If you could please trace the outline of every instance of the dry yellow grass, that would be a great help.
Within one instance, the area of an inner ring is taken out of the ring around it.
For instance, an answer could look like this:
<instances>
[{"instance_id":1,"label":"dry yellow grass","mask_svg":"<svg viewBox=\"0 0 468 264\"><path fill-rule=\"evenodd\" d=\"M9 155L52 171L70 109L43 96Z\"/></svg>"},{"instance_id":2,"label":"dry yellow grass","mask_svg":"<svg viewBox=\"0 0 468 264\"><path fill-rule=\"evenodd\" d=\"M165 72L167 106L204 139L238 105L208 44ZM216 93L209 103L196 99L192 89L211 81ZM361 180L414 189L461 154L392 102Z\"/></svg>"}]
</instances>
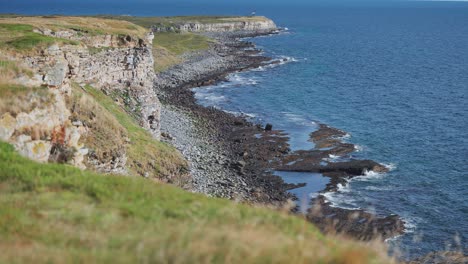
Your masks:
<instances>
[{"instance_id":1,"label":"dry yellow grass","mask_svg":"<svg viewBox=\"0 0 468 264\"><path fill-rule=\"evenodd\" d=\"M79 86L73 85L72 95L67 100L68 107L72 114L71 121L81 121L90 131L82 137L82 143L87 147L92 150L92 157L103 163L107 163L112 161L113 157L121 157L125 152L126 144L125 140L128 136L128 134L124 127L119 123L117 119L89 95L82 90Z\"/></svg>"},{"instance_id":2,"label":"dry yellow grass","mask_svg":"<svg viewBox=\"0 0 468 264\"><path fill-rule=\"evenodd\" d=\"M54 30L73 29L88 31L89 34L108 34L137 36L141 38L146 34L147 29L123 20L116 20L100 18L90 17L55 16L33 17L0 18L0 24L16 24L31 25L37 28Z\"/></svg>"},{"instance_id":3,"label":"dry yellow grass","mask_svg":"<svg viewBox=\"0 0 468 264\"><path fill-rule=\"evenodd\" d=\"M154 64L154 68L156 72L160 72L165 70L172 66L177 64L181 62L182 61L180 58L163 47L157 45L153 45L153 50Z\"/></svg>"},{"instance_id":4,"label":"dry yellow grass","mask_svg":"<svg viewBox=\"0 0 468 264\"><path fill-rule=\"evenodd\" d=\"M14 117L18 114L22 112L29 112L38 107L44 107L49 104L53 103L55 99L54 95L49 92L47 88L39 87L27 87L20 85L9 83L0 83L0 117L7 112Z\"/></svg>"},{"instance_id":5,"label":"dry yellow grass","mask_svg":"<svg viewBox=\"0 0 468 264\"><path fill-rule=\"evenodd\" d=\"M32 70L26 68L18 65L18 63L14 61L9 60L0 56L0 84L13 83L15 78L23 76L32 77L33 73Z\"/></svg>"}]
</instances>

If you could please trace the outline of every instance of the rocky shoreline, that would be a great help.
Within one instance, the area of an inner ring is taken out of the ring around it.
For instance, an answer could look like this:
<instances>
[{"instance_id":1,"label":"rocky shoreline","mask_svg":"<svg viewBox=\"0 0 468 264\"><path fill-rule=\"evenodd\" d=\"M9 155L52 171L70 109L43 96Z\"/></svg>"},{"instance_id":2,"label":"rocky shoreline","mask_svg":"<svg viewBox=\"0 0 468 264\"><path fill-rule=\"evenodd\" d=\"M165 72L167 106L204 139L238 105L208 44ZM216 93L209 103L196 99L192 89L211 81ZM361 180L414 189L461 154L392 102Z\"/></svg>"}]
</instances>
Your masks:
<instances>
[{"instance_id":1,"label":"rocky shoreline","mask_svg":"<svg viewBox=\"0 0 468 264\"><path fill-rule=\"evenodd\" d=\"M190 88L210 85L227 80L228 74L255 68L269 64L276 64L282 62L261 55L252 43L239 40L244 37L253 37L261 34L249 32L237 32L235 33L211 33L209 36L217 40L209 50L186 55L184 62L158 74L155 81L155 87L163 104L161 118L162 139L178 148L190 163L193 180L190 187L193 191L240 201L279 207L286 207L292 203L288 201L298 199L287 191L304 185L286 184L280 177L273 174L273 170L304 172L319 172L331 179L324 192L336 191L338 184L345 184L349 178L360 175L369 170L385 172L386 168L382 165L370 160L356 160L348 159L342 162L323 164L323 160L330 155L345 156L354 151L354 145L343 142L339 139L347 133L321 124L319 129L311 134L311 141L315 143L315 149L291 152L288 142L288 135L281 131L272 130L271 126L266 128L250 123L244 116L238 116L213 108L198 105ZM402 220L396 215L384 217L376 216L361 210L348 210L335 207L328 203L323 195L319 195L312 203L314 204L305 217L324 231L333 231L364 240L368 240L380 237L384 239L400 234L405 230ZM262 31L261 35L275 33Z\"/></svg>"}]
</instances>

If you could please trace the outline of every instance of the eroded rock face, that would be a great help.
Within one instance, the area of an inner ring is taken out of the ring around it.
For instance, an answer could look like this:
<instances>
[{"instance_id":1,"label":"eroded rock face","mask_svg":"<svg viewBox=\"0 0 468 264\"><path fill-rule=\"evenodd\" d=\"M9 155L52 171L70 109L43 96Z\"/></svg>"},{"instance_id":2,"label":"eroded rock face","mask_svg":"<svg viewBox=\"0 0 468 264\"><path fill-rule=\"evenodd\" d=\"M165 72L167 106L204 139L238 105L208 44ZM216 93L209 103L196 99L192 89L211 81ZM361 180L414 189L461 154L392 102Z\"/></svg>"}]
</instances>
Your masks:
<instances>
[{"instance_id":1,"label":"eroded rock face","mask_svg":"<svg viewBox=\"0 0 468 264\"><path fill-rule=\"evenodd\" d=\"M195 23L190 23L179 25L178 29L182 31L195 32L224 32L245 30L246 31L264 31L273 30L277 28L274 22L270 20L264 20L262 21L230 22L220 23L207 24Z\"/></svg>"},{"instance_id":2,"label":"eroded rock face","mask_svg":"<svg viewBox=\"0 0 468 264\"><path fill-rule=\"evenodd\" d=\"M105 47L121 48L124 47L131 48L138 47L146 43L153 43L151 42L145 42L137 38L130 36L121 36L109 34L97 35L86 34L89 32L83 32L77 29L74 30L70 29L57 31L53 31L45 28L46 29L35 29L34 32L48 36L71 40L80 42L85 44L85 46L98 48Z\"/></svg>"},{"instance_id":3,"label":"eroded rock face","mask_svg":"<svg viewBox=\"0 0 468 264\"><path fill-rule=\"evenodd\" d=\"M89 151L81 142L81 138L87 133L93 133L79 120L71 120L72 115L67 104L67 99L72 95L72 85L78 84L83 87L88 84L109 94L115 94L122 99L123 103L139 119L140 125L150 131L155 138L159 140L160 132L160 104L153 87L154 71L153 67L154 63L151 47L145 40L102 35L98 39L94 36L83 40L91 46L79 45L69 45L59 46L54 44L36 55L21 55L22 57L10 57L33 71L32 77L22 76L15 81L27 86L37 86L48 87L47 92L52 95L53 100L45 104L39 104L29 112L23 112L12 115L8 113L0 113L0 139L12 143L20 153L29 158L42 162L62 160L81 168L85 168L84 160ZM98 163L92 165L101 171L117 173L125 172L126 158L126 153L121 153L111 165ZM58 37L73 39L77 34L62 32L40 32ZM102 49L88 49L91 47L107 47ZM148 41L153 36L149 34Z\"/></svg>"},{"instance_id":4,"label":"eroded rock face","mask_svg":"<svg viewBox=\"0 0 468 264\"><path fill-rule=\"evenodd\" d=\"M262 17L257 19L245 19L245 21L227 21L223 22L222 20L216 23L201 23L196 21L192 22L183 23L168 27L164 25L157 25L153 27L153 31L158 32L174 31L193 32L223 32L246 31L258 33L262 33L271 32L277 30L276 24L271 20L267 18Z\"/></svg>"}]
</instances>

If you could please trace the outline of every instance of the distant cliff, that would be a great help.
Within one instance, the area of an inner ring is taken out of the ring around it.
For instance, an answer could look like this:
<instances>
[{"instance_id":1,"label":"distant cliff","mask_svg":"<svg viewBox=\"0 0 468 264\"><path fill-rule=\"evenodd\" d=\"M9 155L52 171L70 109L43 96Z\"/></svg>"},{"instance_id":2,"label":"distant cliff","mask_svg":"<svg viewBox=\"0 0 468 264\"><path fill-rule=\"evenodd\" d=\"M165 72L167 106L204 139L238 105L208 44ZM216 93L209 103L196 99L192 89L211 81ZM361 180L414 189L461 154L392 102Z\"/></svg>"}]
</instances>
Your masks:
<instances>
[{"instance_id":1,"label":"distant cliff","mask_svg":"<svg viewBox=\"0 0 468 264\"><path fill-rule=\"evenodd\" d=\"M223 32L242 31L265 32L269 32L277 30L277 26L272 20L265 17L225 17L217 18L197 17L186 17L184 18L178 19L170 23L158 23L152 27L153 31L158 32L168 32L172 31L191 32Z\"/></svg>"}]
</instances>

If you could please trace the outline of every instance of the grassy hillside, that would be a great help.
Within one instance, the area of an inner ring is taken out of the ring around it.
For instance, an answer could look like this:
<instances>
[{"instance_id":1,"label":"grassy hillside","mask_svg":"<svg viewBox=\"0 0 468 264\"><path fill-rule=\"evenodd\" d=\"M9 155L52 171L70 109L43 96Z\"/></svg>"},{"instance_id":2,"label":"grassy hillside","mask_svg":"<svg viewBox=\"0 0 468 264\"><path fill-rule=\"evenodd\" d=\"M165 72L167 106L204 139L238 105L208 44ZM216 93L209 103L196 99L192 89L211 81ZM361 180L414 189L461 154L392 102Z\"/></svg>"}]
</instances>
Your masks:
<instances>
[{"instance_id":1,"label":"grassy hillside","mask_svg":"<svg viewBox=\"0 0 468 264\"><path fill-rule=\"evenodd\" d=\"M249 207L225 200L213 199L183 191L174 187L160 184L140 178L100 175L83 171L64 165L35 163L19 156L10 145L0 142L0 253L0 263L160 263L391 263L378 247L323 236L311 225L299 218L266 209Z\"/></svg>"},{"instance_id":2,"label":"grassy hillside","mask_svg":"<svg viewBox=\"0 0 468 264\"><path fill-rule=\"evenodd\" d=\"M215 41L203 35L188 33L160 32L162 33L156 33L153 42L153 54L155 62L155 69L157 72L162 71L176 64L181 62L181 58L179 56L185 53L209 49L209 45Z\"/></svg>"}]
</instances>

